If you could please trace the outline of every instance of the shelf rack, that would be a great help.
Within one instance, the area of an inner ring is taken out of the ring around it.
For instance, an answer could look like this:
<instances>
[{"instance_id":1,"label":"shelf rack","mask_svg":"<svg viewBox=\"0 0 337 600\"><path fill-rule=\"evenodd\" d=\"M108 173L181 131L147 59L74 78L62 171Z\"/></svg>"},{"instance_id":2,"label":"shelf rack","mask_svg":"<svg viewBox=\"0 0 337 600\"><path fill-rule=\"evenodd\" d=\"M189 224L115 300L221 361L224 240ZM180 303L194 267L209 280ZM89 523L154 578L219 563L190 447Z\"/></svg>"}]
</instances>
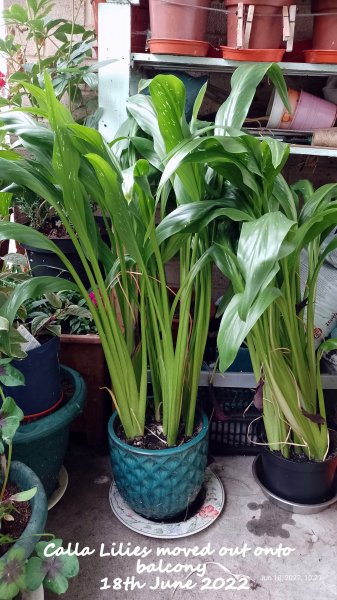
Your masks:
<instances>
[{"instance_id":1,"label":"shelf rack","mask_svg":"<svg viewBox=\"0 0 337 600\"><path fill-rule=\"evenodd\" d=\"M111 141L119 128L126 118L126 102L130 94L137 94L137 87L141 74L142 69L164 70L183 70L187 71L229 73L233 72L243 62L225 60L221 58L196 57L167 55L156 55L148 53L131 53L131 2L136 4L138 0L109 0L105 3L99 3L98 7L99 27L99 61L107 60L112 62L99 70L99 104L104 110L100 123L100 131L108 141ZM283 62L278 64L285 75L298 76L322 77L337 74L337 65ZM296 145L291 145L290 152L294 155L305 155L337 158L337 149ZM118 23L118 27L111 35L111 23Z\"/></svg>"},{"instance_id":2,"label":"shelf rack","mask_svg":"<svg viewBox=\"0 0 337 600\"><path fill-rule=\"evenodd\" d=\"M232 61L219 58L211 58L184 56L162 55L158 55L146 53L132 53L130 63L132 68L152 68L164 70L189 70L224 73L233 72L238 66L242 65L242 61ZM295 63L287 62L282 63L278 63L280 67L285 75L300 76L306 75L323 77L337 73L337 65L328 64Z\"/></svg>"}]
</instances>

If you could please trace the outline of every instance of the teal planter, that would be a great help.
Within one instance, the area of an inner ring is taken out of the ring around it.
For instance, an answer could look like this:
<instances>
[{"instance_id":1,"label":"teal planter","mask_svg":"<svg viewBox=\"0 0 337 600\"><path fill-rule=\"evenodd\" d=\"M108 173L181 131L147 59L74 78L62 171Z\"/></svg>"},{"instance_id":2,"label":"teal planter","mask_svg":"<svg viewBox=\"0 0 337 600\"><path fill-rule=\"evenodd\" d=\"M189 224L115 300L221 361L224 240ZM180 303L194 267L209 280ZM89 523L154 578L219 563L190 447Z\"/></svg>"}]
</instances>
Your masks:
<instances>
[{"instance_id":1,"label":"teal planter","mask_svg":"<svg viewBox=\"0 0 337 600\"><path fill-rule=\"evenodd\" d=\"M47 500L45 492L40 480L32 470L24 464L12 461L10 475L10 481L16 484L22 492L37 486L37 492L30 502L32 507L32 514L27 526L21 536L11 548L24 547L27 559L33 551L37 542L39 541L39 536L44 532L48 511ZM6 553L0 560L0 564L6 558Z\"/></svg>"},{"instance_id":2,"label":"teal planter","mask_svg":"<svg viewBox=\"0 0 337 600\"><path fill-rule=\"evenodd\" d=\"M64 406L52 413L38 420L20 426L14 438L13 445L13 458L29 466L37 474L43 485L48 499L55 489L59 472L63 463L68 446L70 427L71 423L79 414L83 408L86 396L86 387L83 379L76 371L61 365L61 372L67 375L74 389L73 395Z\"/></svg>"},{"instance_id":3,"label":"teal planter","mask_svg":"<svg viewBox=\"0 0 337 600\"><path fill-rule=\"evenodd\" d=\"M116 411L109 420L108 429L110 453L113 475L118 489L122 497L134 511L150 519L159 520L170 518L186 510L188 504L194 501L201 488L207 463L208 447L208 420L206 415L202 412L202 428L198 435L182 446L159 450L152 450L139 449L129 445L120 440L116 434L114 428L118 420Z\"/></svg>"}]
</instances>

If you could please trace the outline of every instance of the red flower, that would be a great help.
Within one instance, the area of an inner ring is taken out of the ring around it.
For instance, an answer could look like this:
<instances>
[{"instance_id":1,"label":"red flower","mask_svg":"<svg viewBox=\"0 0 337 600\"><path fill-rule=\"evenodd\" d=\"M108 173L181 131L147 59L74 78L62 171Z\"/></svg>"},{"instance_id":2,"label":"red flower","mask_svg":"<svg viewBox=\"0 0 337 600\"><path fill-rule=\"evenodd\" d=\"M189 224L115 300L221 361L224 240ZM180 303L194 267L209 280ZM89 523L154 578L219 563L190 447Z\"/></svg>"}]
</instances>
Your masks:
<instances>
[{"instance_id":1,"label":"red flower","mask_svg":"<svg viewBox=\"0 0 337 600\"><path fill-rule=\"evenodd\" d=\"M207 506L202 507L198 513L200 517L205 518L211 517L214 516L214 517L218 516L219 512L216 508L211 505L207 505Z\"/></svg>"},{"instance_id":2,"label":"red flower","mask_svg":"<svg viewBox=\"0 0 337 600\"><path fill-rule=\"evenodd\" d=\"M0 71L0 89L4 87L6 83L5 75Z\"/></svg>"}]
</instances>

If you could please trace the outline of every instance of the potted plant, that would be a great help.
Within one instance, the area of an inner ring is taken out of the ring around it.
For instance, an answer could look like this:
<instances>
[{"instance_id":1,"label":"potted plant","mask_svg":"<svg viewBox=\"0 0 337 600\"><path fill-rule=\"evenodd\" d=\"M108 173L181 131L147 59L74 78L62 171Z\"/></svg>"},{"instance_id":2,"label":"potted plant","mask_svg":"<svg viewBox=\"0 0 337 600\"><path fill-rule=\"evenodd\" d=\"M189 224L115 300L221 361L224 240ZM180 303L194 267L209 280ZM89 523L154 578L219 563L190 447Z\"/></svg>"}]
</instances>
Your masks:
<instances>
[{"instance_id":1,"label":"potted plant","mask_svg":"<svg viewBox=\"0 0 337 600\"><path fill-rule=\"evenodd\" d=\"M336 469L335 447L330 445L319 367L322 351L337 347L335 339L323 343L316 353L314 341L314 310L316 285L320 267L328 253L337 247L335 239L322 249L322 242L337 225L336 185L328 184L315 191L309 182L301 182L290 188L280 173L289 155L289 147L267 137L259 139L240 132L257 84L264 73L272 73L286 104L286 88L280 72L275 65L241 67L233 74L231 94L216 116L216 130L220 136L199 137L189 142L167 161L161 182L161 189L172 175L185 167L205 161L210 168L227 179L236 191L235 210L225 210L233 204L233 197L220 199L217 208L210 206L208 221L219 220L212 253L215 262L232 283L231 293L227 293L221 305L223 314L218 337L221 370L227 369L234 360L242 342L247 341L256 378L259 383L255 399L263 409L266 438L265 445L271 448L263 454L263 478L269 488L281 497L296 502L311 504L324 501L330 493ZM189 230L200 231L204 224L196 207L184 206L170 216L188 223ZM308 255L308 274L301 286L300 275L304 252ZM297 473L289 486L289 471ZM283 466L288 476L282 479L279 475ZM229 229L227 220L231 220L234 226ZM220 137L225 130L229 136ZM274 463L271 469L268 458Z\"/></svg>"},{"instance_id":2,"label":"potted plant","mask_svg":"<svg viewBox=\"0 0 337 600\"><path fill-rule=\"evenodd\" d=\"M106 429L108 420L111 415L111 404L109 395L106 390L110 385L109 375L100 339L90 311L85 308L85 301L79 292L62 291L55 294L50 294L34 301L30 300L25 303L28 317L33 319L35 326L39 325L57 327L60 335L60 342L59 359L61 363L77 371L84 379L87 391L87 397L84 409L72 426L72 430L85 432L87 441L96 451L106 450ZM94 370L91 365L95 365Z\"/></svg>"},{"instance_id":3,"label":"potted plant","mask_svg":"<svg viewBox=\"0 0 337 600\"><path fill-rule=\"evenodd\" d=\"M225 5L228 10L227 15L227 47L225 51L224 57L240 60L265 61L275 60L277 62L281 60L285 50L280 50L283 39L283 7L290 7L292 4L292 0L270 0L268 3L263 0L243 0L243 15L240 23L238 14L239 2L235 0L225 0ZM248 24L247 19L249 7L253 7L254 12L250 22L251 29L249 37L246 41L244 37L245 28L247 32ZM242 45L238 47L238 32L241 26ZM235 49L239 49L236 53L229 56L227 53ZM264 52L257 52L263 48Z\"/></svg>"},{"instance_id":4,"label":"potted plant","mask_svg":"<svg viewBox=\"0 0 337 600\"><path fill-rule=\"evenodd\" d=\"M2 383L4 391L15 399L25 415L24 422L17 431L13 443L13 452L14 458L28 465L39 477L49 498L54 491L68 445L70 425L83 409L86 393L84 381L77 372L64 366L60 367L57 354L59 346L59 342L57 325L48 321L45 317L30 315L31 323L27 317L27 310L22 306L17 308L15 321L3 335L1 343L1 359L4 365L9 365L8 369L13 369L16 378L6 377ZM36 342L35 336L42 331L53 334L49 340L32 350L24 350L28 335L29 343ZM1 293L1 303L11 303L17 285L17 281L13 288L3 287ZM15 280L15 274L3 273L3 281ZM28 327L16 327L17 320L24 322ZM25 275L22 283L29 284L30 279ZM75 312L69 305L68 312ZM82 311L75 306L77 313ZM54 398L58 399L55 406ZM51 407L46 408L51 403Z\"/></svg>"},{"instance_id":5,"label":"potted plant","mask_svg":"<svg viewBox=\"0 0 337 600\"><path fill-rule=\"evenodd\" d=\"M47 150L41 156L39 126L34 124L30 133L30 152L37 152L40 158L34 169L34 163L21 158L17 161L1 158L5 180L27 187L47 199L59 216L75 246L85 268L95 300L95 305L74 268L50 239L23 225L10 223L0 229L0 238L13 237L22 243L28 241L58 254L73 277L74 282L49 277L35 278L16 287L12 300L3 306L1 312L5 323L14 321L14 307L42 291L78 288L86 301L101 340L112 383L111 395L116 406L123 430L119 426L115 415L109 426L113 470L121 492L139 513L159 518L179 513L196 497L202 484L207 460L207 420L205 416L194 419L200 369L208 328L210 297L210 261L207 252L209 241L205 232L191 243L189 235L170 240L170 234L155 224L156 204L147 181L148 163L144 160L137 162L128 177L129 187L123 185L123 174L115 156L97 131L75 124L69 112L55 97L50 79L46 76L44 99L38 110L48 118L52 131L43 135ZM136 447L144 436L147 403L148 363L151 367L154 398L152 410L156 421L153 438L162 437L161 448L149 453L147 449ZM182 266L182 282L173 307L170 306L165 272L165 262L178 251L183 242L185 260ZM100 236L90 204L92 196L96 200L109 234L108 245ZM146 464L144 454L150 456L159 478L163 476L165 464L165 489L149 471L145 479ZM171 322L177 305L179 305L180 319L176 345L173 340ZM139 485L129 486L134 471L142 473L142 497L137 492ZM196 300L192 330L190 326L190 309L193 288ZM124 474L120 466L128 455L134 467ZM15 131L16 114L10 113L11 129ZM41 91L30 86L30 90L41 100ZM20 138L23 145L27 139L25 134ZM177 441L185 443L177 447Z\"/></svg>"},{"instance_id":6,"label":"potted plant","mask_svg":"<svg viewBox=\"0 0 337 600\"><path fill-rule=\"evenodd\" d=\"M11 582L10 577L6 577L7 584L14 594L9 596L4 593L1 580L3 574L13 560L19 555L24 562L31 554L36 544L36 540L43 532L47 517L47 500L42 484L34 472L25 465L18 462L12 462L13 440L24 414L11 397L6 398L0 386L1 404L0 412L1 416L0 439L1 465L0 520L1 525L0 542L0 582L1 598L13 598L19 589L14 582ZM1 371L0 380L1 384L15 384L20 375L7 359L1 359ZM7 445L7 457L4 451Z\"/></svg>"},{"instance_id":7,"label":"potted plant","mask_svg":"<svg viewBox=\"0 0 337 600\"><path fill-rule=\"evenodd\" d=\"M175 3L163 3L158 0L149 0L150 20L151 37L149 41L150 51L157 54L172 54L202 56L206 56L210 46L206 39L206 32L209 14L210 0L189 0L183 4ZM183 22L185 27L180 27Z\"/></svg>"}]
</instances>

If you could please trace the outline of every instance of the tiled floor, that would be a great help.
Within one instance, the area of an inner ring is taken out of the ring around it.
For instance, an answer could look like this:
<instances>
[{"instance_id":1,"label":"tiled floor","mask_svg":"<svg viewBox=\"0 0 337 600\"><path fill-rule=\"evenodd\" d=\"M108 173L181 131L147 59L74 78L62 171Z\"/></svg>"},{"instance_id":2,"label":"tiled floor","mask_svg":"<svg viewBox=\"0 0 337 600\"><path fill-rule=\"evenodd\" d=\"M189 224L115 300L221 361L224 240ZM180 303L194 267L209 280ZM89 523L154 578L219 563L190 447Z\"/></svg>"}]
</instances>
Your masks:
<instances>
[{"instance_id":1,"label":"tiled floor","mask_svg":"<svg viewBox=\"0 0 337 600\"><path fill-rule=\"evenodd\" d=\"M243 600L315 600L332 600L337 598L337 504L322 513L313 516L293 515L275 507L265 499L253 479L251 472L252 457L233 457L217 458L212 467L223 481L227 495L225 508L222 514L210 528L194 536L172 542L155 540L141 536L125 528L112 514L108 498L111 476L108 458L95 455L77 440L72 442L66 463L70 479L69 487L63 499L50 513L47 529L74 546L77 541L81 550L86 546L96 552L80 558L81 570L79 576L73 581L64 597L70 600L147 600L159 597L163 600L193 600L201 598L212 600L223 598ZM189 589L156 589L158 572L140 574L136 572L137 557L99 557L101 543L105 543L105 550L123 543L123 549L139 546L153 552L141 562L147 565L154 563L158 567L157 548L188 548L208 546L213 552L211 556L190 558L165 558L164 565L190 564L200 571L191 573L192 569L178 575L161 574L161 581L182 581ZM142 589L130 589L133 581L138 581ZM225 556L219 556L220 548L227 548ZM237 556L229 556L230 548ZM106 590L100 588L108 585L112 586Z\"/></svg>"}]
</instances>

